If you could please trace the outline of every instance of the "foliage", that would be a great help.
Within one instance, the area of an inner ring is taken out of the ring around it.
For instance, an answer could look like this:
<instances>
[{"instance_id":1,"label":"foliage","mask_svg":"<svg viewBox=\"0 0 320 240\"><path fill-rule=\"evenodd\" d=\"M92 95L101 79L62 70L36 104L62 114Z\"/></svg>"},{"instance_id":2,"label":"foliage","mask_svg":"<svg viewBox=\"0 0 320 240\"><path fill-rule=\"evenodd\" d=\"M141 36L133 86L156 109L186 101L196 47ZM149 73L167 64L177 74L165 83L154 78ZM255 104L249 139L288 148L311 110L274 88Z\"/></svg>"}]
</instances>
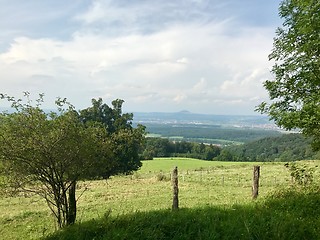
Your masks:
<instances>
[{"instance_id":1,"label":"foliage","mask_svg":"<svg viewBox=\"0 0 320 240\"><path fill-rule=\"evenodd\" d=\"M81 120L85 123L92 123L99 122L103 124L109 134L113 133L118 132L123 129L132 129L132 125L133 113L128 113L122 114L122 105L124 102L124 100L118 99L112 101L112 108L105 104L100 97L98 100L92 98L92 106L88 108L84 109L80 111L80 116Z\"/></svg>"},{"instance_id":2,"label":"foliage","mask_svg":"<svg viewBox=\"0 0 320 240\"><path fill-rule=\"evenodd\" d=\"M71 104L64 99L58 99L56 103L59 111L47 113L40 108L43 101L43 95L39 96L34 107L29 93L25 93L26 103L21 99L17 99L1 94L1 98L11 102L16 111L10 114L6 113L1 113L0 134L0 151L1 169L7 189L38 194L45 199L50 209L56 218L60 228L74 223L76 218L76 198L75 194L77 181L86 179L107 178L112 175L123 173L128 173L139 168L141 164L134 151L135 146L143 137L138 132L122 129L110 135L102 123L95 121L88 123L81 121L81 117ZM121 157L116 156L120 150L122 153ZM120 104L116 110L122 109ZM111 126L117 125L118 121Z\"/></svg>"},{"instance_id":3,"label":"foliage","mask_svg":"<svg viewBox=\"0 0 320 240\"><path fill-rule=\"evenodd\" d=\"M320 2L316 0L283 0L280 5L279 12L280 17L284 19L282 28L277 29L273 49L268 59L275 61L272 71L276 79L269 80L264 83L265 88L269 92L269 96L272 101L270 104L265 102L261 103L257 110L263 113L267 113L274 120L276 124L286 129L293 129L298 128L305 134L314 137L314 148L320 149L320 57L320 39L319 35L320 29Z\"/></svg>"},{"instance_id":4,"label":"foliage","mask_svg":"<svg viewBox=\"0 0 320 240\"><path fill-rule=\"evenodd\" d=\"M112 100L112 107L110 107L106 104L103 103L101 97L98 100L92 99L92 107L87 108L80 111L80 120L88 126L98 123L103 125L112 144L112 159L109 159L109 164L103 168L103 178L109 178L109 177L120 173L125 174L129 174L141 167L141 163L139 157L139 152L144 141L145 131L145 126L139 125L135 128L132 127L133 114L129 113L122 113L122 105L124 101L120 99Z\"/></svg>"},{"instance_id":5,"label":"foliage","mask_svg":"<svg viewBox=\"0 0 320 240\"><path fill-rule=\"evenodd\" d=\"M290 172L290 174L294 180L295 183L301 186L307 187L308 186L312 185L314 179L314 175L315 167L317 167L318 166L312 167L305 165L307 164L299 165L294 162L290 163L286 163L285 166Z\"/></svg>"},{"instance_id":6,"label":"foliage","mask_svg":"<svg viewBox=\"0 0 320 240\"><path fill-rule=\"evenodd\" d=\"M85 170L90 166L89 160L94 151L97 133L99 129L91 128L86 129L78 120L77 114L70 104L67 109L62 109L62 105L67 103L61 99L57 101L59 108L59 114L52 112L48 114L43 111L40 107L43 100L42 94L36 101L36 106L33 106L28 93L24 93L27 100L26 104L20 99L16 99L3 95L2 98L6 98L16 110L11 114L5 113L1 114L0 147L3 174L6 179L6 185L14 191L19 191L35 193L43 197L46 201L50 209L56 218L60 227L73 223L75 219L75 202L71 200L74 199L75 184L78 179L85 174Z\"/></svg>"},{"instance_id":7,"label":"foliage","mask_svg":"<svg viewBox=\"0 0 320 240\"><path fill-rule=\"evenodd\" d=\"M165 138L147 138L145 146L142 151L142 158L145 160L149 159L153 159L153 157L185 157L201 159L206 160L211 160L220 154L220 147L211 144L209 145L201 143L188 142L184 141L171 141Z\"/></svg>"},{"instance_id":8,"label":"foliage","mask_svg":"<svg viewBox=\"0 0 320 240\"><path fill-rule=\"evenodd\" d=\"M280 137L270 137L247 143L240 145L226 147L222 149L221 154L214 160L231 161L287 161L293 161L305 159L315 159L319 157L319 153L313 151L310 145L312 139L306 138L300 134L284 134Z\"/></svg>"}]
</instances>

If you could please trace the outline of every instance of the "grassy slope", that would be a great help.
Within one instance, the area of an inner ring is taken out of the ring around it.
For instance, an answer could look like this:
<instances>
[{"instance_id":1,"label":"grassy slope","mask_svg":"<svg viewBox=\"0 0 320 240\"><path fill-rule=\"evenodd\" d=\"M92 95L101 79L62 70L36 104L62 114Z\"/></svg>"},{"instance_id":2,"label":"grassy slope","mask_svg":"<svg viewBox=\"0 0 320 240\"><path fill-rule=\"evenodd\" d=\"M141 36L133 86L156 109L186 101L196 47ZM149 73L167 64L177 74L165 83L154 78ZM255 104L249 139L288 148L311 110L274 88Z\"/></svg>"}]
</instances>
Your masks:
<instances>
[{"instance_id":1,"label":"grassy slope","mask_svg":"<svg viewBox=\"0 0 320 240\"><path fill-rule=\"evenodd\" d=\"M319 219L320 211L316 203L320 200L319 193L316 195L312 194L308 195L302 194L289 194L282 199L270 200L264 203L234 206L229 208L213 207L194 208L184 209L174 212L167 210L162 210L146 212L141 212L121 216L114 218L106 217L96 220L88 221L82 224L77 224L71 227L46 238L47 240L60 239L141 239L179 239L183 240L188 239L257 239L261 240L266 239L319 239L318 235L320 228L320 221Z\"/></svg>"},{"instance_id":2,"label":"grassy slope","mask_svg":"<svg viewBox=\"0 0 320 240\"><path fill-rule=\"evenodd\" d=\"M189 159L158 159L151 161L145 161L141 170L132 176L115 177L107 181L96 181L82 183L83 187L77 191L79 196L85 185L88 189L79 200L78 209L78 224L60 235L54 235L63 239L80 239L82 234L90 234L90 238L85 237L81 239L90 239L102 235L107 239L129 239L128 234L134 239L188 239L185 234L189 234L190 239L201 230L202 240L212 235L211 239L223 237L227 239L227 234L241 234L245 240L249 236L254 239L256 235L247 235L256 228L267 228L262 224L268 224L276 215L270 234L275 234L277 225L280 229L285 225L281 222L290 220L286 228L290 228L290 221L297 221L293 225L304 221L312 223L317 221L312 213L308 218L293 218L285 207L279 210L266 207L264 200L268 193L280 186L288 185L291 181L289 174L282 163L261 163L261 184L259 201L252 204L251 195L252 165L258 163L234 163L212 162ZM54 229L54 223L44 202L40 198L33 197L29 198L0 198L0 235L8 239L34 239L52 233ZM161 172L169 177L173 166L178 166L179 170L180 205L183 210L176 213L171 213L171 186L170 181L157 181L157 175ZM173 225L178 225L177 237L173 237L166 229L171 229ZM238 233L233 226L237 221L241 222ZM262 220L258 219L261 211L263 215ZM311 161L307 164L313 164L320 163ZM79 237L69 238L69 234ZM256 219L261 225L252 222ZM79 230L84 228L84 232ZM75 232L79 232L79 236Z\"/></svg>"},{"instance_id":3,"label":"grassy slope","mask_svg":"<svg viewBox=\"0 0 320 240\"><path fill-rule=\"evenodd\" d=\"M138 172L140 173L157 172L161 170L166 172L170 172L175 166L178 166L179 170L181 171L193 170L210 168L221 166L219 167L233 166L244 165L241 163L230 162L226 162L204 161L187 158L156 158L153 160L143 161L143 165L140 171ZM253 166L252 162L247 164L252 164Z\"/></svg>"}]
</instances>

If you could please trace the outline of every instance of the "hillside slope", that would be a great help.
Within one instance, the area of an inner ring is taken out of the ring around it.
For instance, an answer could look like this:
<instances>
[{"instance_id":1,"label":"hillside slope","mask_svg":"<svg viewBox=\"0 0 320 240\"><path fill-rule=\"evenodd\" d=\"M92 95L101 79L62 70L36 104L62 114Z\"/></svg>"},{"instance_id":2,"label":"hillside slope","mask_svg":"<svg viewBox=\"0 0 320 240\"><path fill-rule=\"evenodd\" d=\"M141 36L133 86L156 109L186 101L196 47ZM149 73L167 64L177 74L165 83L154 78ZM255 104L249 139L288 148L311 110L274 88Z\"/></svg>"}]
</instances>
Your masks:
<instances>
[{"instance_id":1,"label":"hillside slope","mask_svg":"<svg viewBox=\"0 0 320 240\"><path fill-rule=\"evenodd\" d=\"M241 145L227 147L222 150L220 155L216 160L233 161L293 161L305 159L316 159L320 157L320 153L312 150L310 138L305 138L303 135L295 133L297 134L285 134L279 137L269 137L258 140Z\"/></svg>"}]
</instances>

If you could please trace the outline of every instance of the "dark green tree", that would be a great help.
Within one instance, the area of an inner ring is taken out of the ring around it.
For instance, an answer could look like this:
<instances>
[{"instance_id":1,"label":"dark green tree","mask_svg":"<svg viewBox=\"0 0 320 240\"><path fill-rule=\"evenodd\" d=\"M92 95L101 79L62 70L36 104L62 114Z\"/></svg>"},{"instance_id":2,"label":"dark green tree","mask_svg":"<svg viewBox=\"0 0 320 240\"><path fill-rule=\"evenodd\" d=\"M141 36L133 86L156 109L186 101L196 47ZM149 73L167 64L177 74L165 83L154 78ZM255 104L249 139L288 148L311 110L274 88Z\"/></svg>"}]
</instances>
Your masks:
<instances>
[{"instance_id":1,"label":"dark green tree","mask_svg":"<svg viewBox=\"0 0 320 240\"><path fill-rule=\"evenodd\" d=\"M122 129L133 129L132 125L133 115L132 113L122 113L122 106L125 100L117 99L112 102L112 108L105 104L100 97L98 100L92 98L92 106L82 110L80 110L80 117L83 122L87 124L94 122L99 122L103 124L109 134L114 134L112 133L118 132Z\"/></svg>"},{"instance_id":2,"label":"dark green tree","mask_svg":"<svg viewBox=\"0 0 320 240\"><path fill-rule=\"evenodd\" d=\"M277 29L273 49L268 58L275 62L272 71L275 79L264 82L264 86L269 93L270 103L263 102L258 106L257 110L263 113L267 113L274 120L276 124L287 130L295 129L299 129L305 134L314 137L314 148L320 149L320 48L320 1L316 0L283 0L280 5L279 10L280 17L284 19L283 26Z\"/></svg>"},{"instance_id":3,"label":"dark green tree","mask_svg":"<svg viewBox=\"0 0 320 240\"><path fill-rule=\"evenodd\" d=\"M140 160L139 153L144 142L145 134L145 127L142 125L138 125L135 129L132 125L133 115L132 113L122 113L122 108L123 100L119 99L112 101L112 107L110 107L99 98L98 100L92 98L92 106L80 111L80 120L87 126L98 123L103 126L111 142L110 143L112 147L113 155L112 159L109 159L109 164L103 168L104 173L102 174L103 178L108 178L113 175L121 173L124 174L129 174L140 168L142 164Z\"/></svg>"},{"instance_id":4,"label":"dark green tree","mask_svg":"<svg viewBox=\"0 0 320 240\"><path fill-rule=\"evenodd\" d=\"M217 155L218 157L221 151L221 148L217 146L213 145L209 145L207 146L206 146L205 150L204 159L207 160L213 160L213 158L217 157Z\"/></svg>"},{"instance_id":5,"label":"dark green tree","mask_svg":"<svg viewBox=\"0 0 320 240\"><path fill-rule=\"evenodd\" d=\"M222 149L220 154L216 159L216 160L223 161L237 161L237 159L235 159L233 155L228 151L229 150L225 148L223 149Z\"/></svg>"}]
</instances>

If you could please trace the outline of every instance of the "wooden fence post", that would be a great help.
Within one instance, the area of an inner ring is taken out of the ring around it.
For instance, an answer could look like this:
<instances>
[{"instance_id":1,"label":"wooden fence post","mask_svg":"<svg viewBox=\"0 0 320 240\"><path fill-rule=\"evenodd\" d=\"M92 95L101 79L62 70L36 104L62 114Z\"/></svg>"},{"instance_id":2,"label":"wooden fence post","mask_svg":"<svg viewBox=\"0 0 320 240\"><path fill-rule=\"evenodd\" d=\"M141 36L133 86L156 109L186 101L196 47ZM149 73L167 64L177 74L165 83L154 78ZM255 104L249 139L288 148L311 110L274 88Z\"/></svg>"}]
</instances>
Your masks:
<instances>
[{"instance_id":1,"label":"wooden fence post","mask_svg":"<svg viewBox=\"0 0 320 240\"><path fill-rule=\"evenodd\" d=\"M178 169L176 166L173 170L172 175L173 194L173 199L172 210L175 210L179 208L179 204L178 193L179 192L178 187Z\"/></svg>"},{"instance_id":2,"label":"wooden fence post","mask_svg":"<svg viewBox=\"0 0 320 240\"><path fill-rule=\"evenodd\" d=\"M252 194L252 198L255 199L258 197L259 184L260 172L260 166L254 166L253 173L253 177Z\"/></svg>"}]
</instances>

